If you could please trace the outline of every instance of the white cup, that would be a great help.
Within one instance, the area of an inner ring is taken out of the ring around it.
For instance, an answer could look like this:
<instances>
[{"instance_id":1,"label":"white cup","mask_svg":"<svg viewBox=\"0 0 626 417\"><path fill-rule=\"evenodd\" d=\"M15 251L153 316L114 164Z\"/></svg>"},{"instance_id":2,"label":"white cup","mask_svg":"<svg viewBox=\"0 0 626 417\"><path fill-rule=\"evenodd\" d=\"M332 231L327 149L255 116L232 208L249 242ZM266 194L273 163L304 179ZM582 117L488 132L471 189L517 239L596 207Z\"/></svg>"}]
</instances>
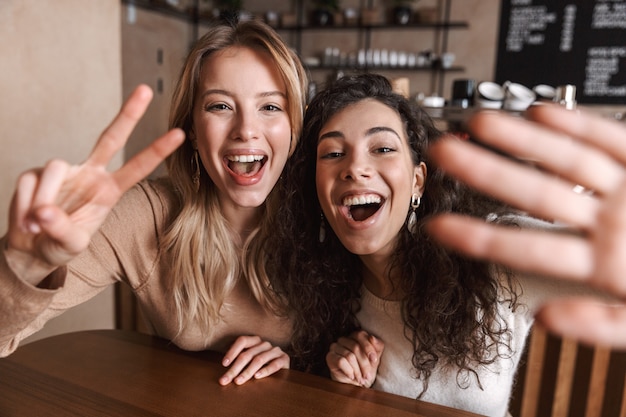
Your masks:
<instances>
[{"instance_id":1,"label":"white cup","mask_svg":"<svg viewBox=\"0 0 626 417\"><path fill-rule=\"evenodd\" d=\"M498 84L494 82L487 81L483 81L478 84L477 89L478 95L483 98L488 100L499 101L503 100L505 95L505 91L503 87Z\"/></svg>"},{"instance_id":2,"label":"white cup","mask_svg":"<svg viewBox=\"0 0 626 417\"><path fill-rule=\"evenodd\" d=\"M502 108L503 104L503 100L489 100L482 98L475 98L475 105L478 107L486 109L498 109Z\"/></svg>"},{"instance_id":3,"label":"white cup","mask_svg":"<svg viewBox=\"0 0 626 417\"><path fill-rule=\"evenodd\" d=\"M428 97L424 97L421 104L426 107L432 107L436 108L438 107L442 107L445 105L445 101L444 97L438 96L426 96Z\"/></svg>"},{"instance_id":4,"label":"white cup","mask_svg":"<svg viewBox=\"0 0 626 417\"><path fill-rule=\"evenodd\" d=\"M505 94L504 88L495 82L483 81L478 84L476 88L475 102L479 107L483 108L498 109L502 107Z\"/></svg>"},{"instance_id":5,"label":"white cup","mask_svg":"<svg viewBox=\"0 0 626 417\"><path fill-rule=\"evenodd\" d=\"M554 87L544 84L540 84L533 87L533 90L537 96L537 100L550 101L554 101L556 94L556 90Z\"/></svg>"},{"instance_id":6,"label":"white cup","mask_svg":"<svg viewBox=\"0 0 626 417\"><path fill-rule=\"evenodd\" d=\"M507 82L505 88L505 97L503 105L504 109L515 111L524 111L536 100L536 94L532 90L519 83Z\"/></svg>"},{"instance_id":7,"label":"white cup","mask_svg":"<svg viewBox=\"0 0 626 417\"><path fill-rule=\"evenodd\" d=\"M441 55L441 64L442 68L447 69L451 68L455 62L456 56L454 53L446 52Z\"/></svg>"}]
</instances>

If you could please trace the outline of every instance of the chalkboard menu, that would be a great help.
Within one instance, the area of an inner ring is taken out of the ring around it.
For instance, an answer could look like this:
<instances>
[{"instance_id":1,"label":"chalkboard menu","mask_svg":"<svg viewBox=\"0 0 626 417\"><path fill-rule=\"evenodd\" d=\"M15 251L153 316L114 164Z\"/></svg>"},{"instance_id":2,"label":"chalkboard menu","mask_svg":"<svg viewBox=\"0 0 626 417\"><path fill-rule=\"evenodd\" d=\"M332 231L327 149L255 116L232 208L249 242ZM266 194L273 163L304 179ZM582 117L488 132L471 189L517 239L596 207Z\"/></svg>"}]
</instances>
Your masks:
<instances>
[{"instance_id":1,"label":"chalkboard menu","mask_svg":"<svg viewBox=\"0 0 626 417\"><path fill-rule=\"evenodd\" d=\"M547 84L554 87L571 83L577 87L576 99L580 103L615 104L626 104L626 0L502 0L496 75L496 82L501 83L508 81L521 83L531 88L539 84Z\"/></svg>"}]
</instances>

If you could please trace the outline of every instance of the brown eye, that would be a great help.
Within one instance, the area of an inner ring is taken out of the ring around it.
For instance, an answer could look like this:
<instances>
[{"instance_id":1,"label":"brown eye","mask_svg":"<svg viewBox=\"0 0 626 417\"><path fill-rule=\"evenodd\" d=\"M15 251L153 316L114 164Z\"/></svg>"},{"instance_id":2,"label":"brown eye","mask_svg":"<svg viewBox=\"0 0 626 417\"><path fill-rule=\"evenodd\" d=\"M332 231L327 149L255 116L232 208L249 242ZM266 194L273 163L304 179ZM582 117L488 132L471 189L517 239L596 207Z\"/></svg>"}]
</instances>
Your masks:
<instances>
[{"instance_id":1,"label":"brown eye","mask_svg":"<svg viewBox=\"0 0 626 417\"><path fill-rule=\"evenodd\" d=\"M219 103L215 104L212 104L205 107L205 110L208 111L221 111L230 109L231 108L227 105L223 103Z\"/></svg>"},{"instance_id":2,"label":"brown eye","mask_svg":"<svg viewBox=\"0 0 626 417\"><path fill-rule=\"evenodd\" d=\"M395 150L395 149L388 147L379 147L381 148L377 148L376 151L378 153L387 153L394 152Z\"/></svg>"}]
</instances>

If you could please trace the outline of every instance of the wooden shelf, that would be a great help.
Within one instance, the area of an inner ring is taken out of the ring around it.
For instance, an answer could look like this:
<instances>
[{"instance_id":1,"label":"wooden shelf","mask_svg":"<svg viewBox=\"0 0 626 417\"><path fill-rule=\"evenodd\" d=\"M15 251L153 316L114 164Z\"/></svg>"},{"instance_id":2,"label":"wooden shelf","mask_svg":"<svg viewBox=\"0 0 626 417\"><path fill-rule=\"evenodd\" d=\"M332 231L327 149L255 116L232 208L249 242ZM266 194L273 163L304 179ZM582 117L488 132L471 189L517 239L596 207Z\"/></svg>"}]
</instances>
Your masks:
<instances>
[{"instance_id":1,"label":"wooden shelf","mask_svg":"<svg viewBox=\"0 0 626 417\"><path fill-rule=\"evenodd\" d=\"M308 25L286 26L280 26L276 27L277 30L296 31L331 31L336 30L341 31L358 30L421 30L444 29L461 29L468 28L469 24L466 22L459 21L457 22L418 23L410 23L405 25L391 24L384 24L364 25L360 24L352 25L330 25L320 26Z\"/></svg>"},{"instance_id":2,"label":"wooden shelf","mask_svg":"<svg viewBox=\"0 0 626 417\"><path fill-rule=\"evenodd\" d=\"M342 70L365 71L415 71L428 72L432 71L439 72L462 72L466 68L458 66L447 68L443 68L439 66L425 66L421 67L417 66L409 67L411 66L360 66L338 65L306 65L307 69L312 70Z\"/></svg>"}]
</instances>

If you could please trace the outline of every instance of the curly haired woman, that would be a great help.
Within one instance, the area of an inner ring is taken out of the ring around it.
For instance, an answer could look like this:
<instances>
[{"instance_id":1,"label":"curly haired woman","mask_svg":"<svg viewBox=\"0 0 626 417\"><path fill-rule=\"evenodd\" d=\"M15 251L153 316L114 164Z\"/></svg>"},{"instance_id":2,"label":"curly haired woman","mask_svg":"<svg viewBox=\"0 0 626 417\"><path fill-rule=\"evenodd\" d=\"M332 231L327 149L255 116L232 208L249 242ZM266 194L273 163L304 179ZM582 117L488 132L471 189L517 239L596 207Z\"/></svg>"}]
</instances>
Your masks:
<instances>
[{"instance_id":1,"label":"curly haired woman","mask_svg":"<svg viewBox=\"0 0 626 417\"><path fill-rule=\"evenodd\" d=\"M445 248L427 234L425 224L436 214L455 212L518 227L550 227L540 221L521 216L508 207L467 188L445 174L428 159L427 147L441 135L425 112L393 92L389 83L383 76L368 74L341 78L314 98L306 112L301 142L284 173L283 203L275 236L284 243L270 248L278 265L287 269L282 291L293 296L297 352L322 368L325 360L334 379L491 416L505 416L515 374L535 312L544 298L563 289L558 285L532 277L520 276L485 262L468 259Z\"/></svg>"}]
</instances>

